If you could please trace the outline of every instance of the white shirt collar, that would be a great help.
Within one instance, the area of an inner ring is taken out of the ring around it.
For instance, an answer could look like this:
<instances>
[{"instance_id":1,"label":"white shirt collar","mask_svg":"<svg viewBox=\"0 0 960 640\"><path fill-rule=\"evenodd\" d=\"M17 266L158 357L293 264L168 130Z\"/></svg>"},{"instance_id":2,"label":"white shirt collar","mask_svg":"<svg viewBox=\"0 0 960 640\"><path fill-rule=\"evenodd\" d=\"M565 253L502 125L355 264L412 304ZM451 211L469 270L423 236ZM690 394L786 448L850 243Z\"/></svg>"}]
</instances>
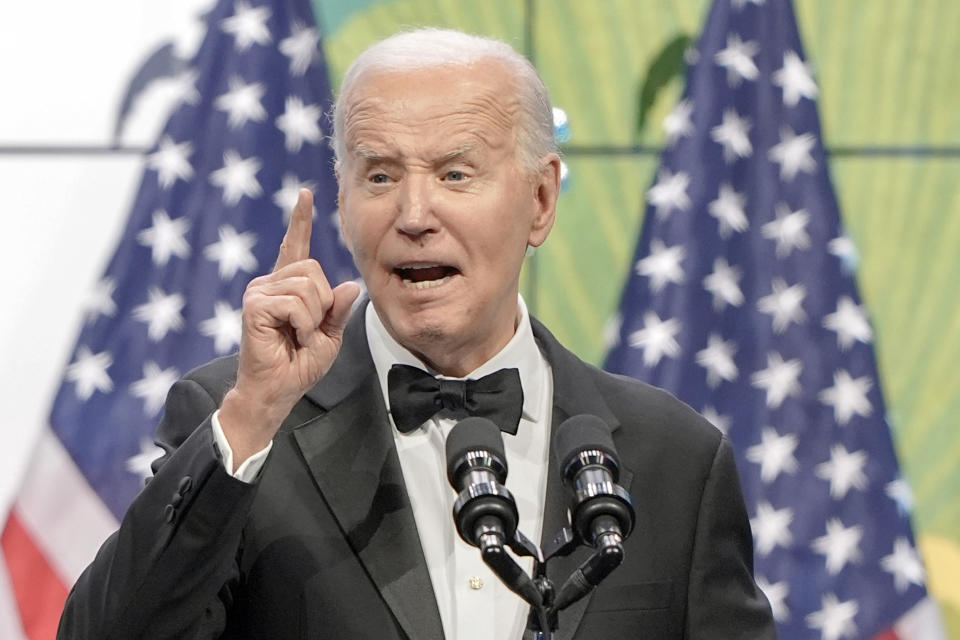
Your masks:
<instances>
[{"instance_id":1,"label":"white shirt collar","mask_svg":"<svg viewBox=\"0 0 960 640\"><path fill-rule=\"evenodd\" d=\"M534 338L528 312L522 296L518 295L518 313L519 319L514 336L497 354L461 379L477 379L503 368L518 368L524 395L522 418L535 421L540 419L541 396L544 391L543 385L539 383L543 369L547 364L538 347ZM389 399L387 378L391 365L402 364L418 367L435 375L439 375L395 340L384 327L372 304L368 304L365 317L367 340L377 373L385 403L389 410Z\"/></svg>"}]
</instances>

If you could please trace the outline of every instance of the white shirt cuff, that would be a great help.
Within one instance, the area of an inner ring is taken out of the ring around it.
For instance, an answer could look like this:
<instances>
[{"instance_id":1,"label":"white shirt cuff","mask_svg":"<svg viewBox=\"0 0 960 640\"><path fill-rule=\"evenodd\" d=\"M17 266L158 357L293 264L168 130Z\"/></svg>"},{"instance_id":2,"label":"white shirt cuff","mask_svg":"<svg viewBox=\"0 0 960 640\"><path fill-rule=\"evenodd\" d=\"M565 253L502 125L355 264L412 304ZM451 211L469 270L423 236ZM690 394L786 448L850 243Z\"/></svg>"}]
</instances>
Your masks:
<instances>
[{"instance_id":1,"label":"white shirt cuff","mask_svg":"<svg viewBox=\"0 0 960 640\"><path fill-rule=\"evenodd\" d=\"M262 468L267 456L272 448L272 441L263 449L246 459L234 473L233 470L233 452L218 420L219 408L211 418L214 441L220 452L223 464L228 474L237 479L247 483L252 483L256 478Z\"/></svg>"}]
</instances>

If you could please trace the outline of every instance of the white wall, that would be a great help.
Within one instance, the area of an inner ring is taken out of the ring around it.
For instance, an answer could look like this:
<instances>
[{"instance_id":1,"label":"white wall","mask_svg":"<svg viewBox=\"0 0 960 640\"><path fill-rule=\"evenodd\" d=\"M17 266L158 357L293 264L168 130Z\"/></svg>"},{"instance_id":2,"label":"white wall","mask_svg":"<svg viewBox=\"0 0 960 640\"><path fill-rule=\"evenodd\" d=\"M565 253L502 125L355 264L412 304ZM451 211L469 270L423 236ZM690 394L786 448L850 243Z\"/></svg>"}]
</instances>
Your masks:
<instances>
[{"instance_id":1,"label":"white wall","mask_svg":"<svg viewBox=\"0 0 960 640\"><path fill-rule=\"evenodd\" d=\"M33 443L46 419L69 353L79 330L83 297L100 275L115 246L139 182L144 158L137 154L100 152L53 152L50 148L110 147L116 114L129 80L146 57L163 43L173 41L181 55L191 55L203 34L199 15L212 5L212 0L49 0L45 2L9 1L0 3L0 434L0 517L2 521L28 463ZM124 146L149 147L165 121L170 101L170 86L157 82L136 106L122 141Z\"/></svg>"}]
</instances>

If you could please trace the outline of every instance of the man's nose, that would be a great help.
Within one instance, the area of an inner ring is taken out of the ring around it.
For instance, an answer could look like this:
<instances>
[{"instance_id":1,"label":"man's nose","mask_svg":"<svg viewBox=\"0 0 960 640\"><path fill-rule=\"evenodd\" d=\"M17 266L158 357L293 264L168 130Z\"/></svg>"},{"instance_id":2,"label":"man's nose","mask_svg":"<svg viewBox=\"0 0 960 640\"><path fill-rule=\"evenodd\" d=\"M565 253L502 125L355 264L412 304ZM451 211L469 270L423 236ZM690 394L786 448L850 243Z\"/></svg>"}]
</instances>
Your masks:
<instances>
[{"instance_id":1,"label":"man's nose","mask_svg":"<svg viewBox=\"0 0 960 640\"><path fill-rule=\"evenodd\" d=\"M437 230L437 221L433 208L433 198L431 180L431 176L417 173L410 173L405 178L401 186L401 191L397 206L396 226L399 231L411 237L418 237Z\"/></svg>"}]
</instances>

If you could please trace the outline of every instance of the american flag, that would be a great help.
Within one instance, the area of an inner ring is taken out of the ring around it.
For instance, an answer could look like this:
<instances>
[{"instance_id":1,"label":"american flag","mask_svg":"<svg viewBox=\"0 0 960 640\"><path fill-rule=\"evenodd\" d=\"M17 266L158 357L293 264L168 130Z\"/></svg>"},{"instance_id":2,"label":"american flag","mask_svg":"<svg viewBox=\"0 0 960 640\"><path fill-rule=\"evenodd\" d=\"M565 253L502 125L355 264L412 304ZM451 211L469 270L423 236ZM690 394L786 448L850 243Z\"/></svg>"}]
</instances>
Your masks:
<instances>
[{"instance_id":1,"label":"american flag","mask_svg":"<svg viewBox=\"0 0 960 640\"><path fill-rule=\"evenodd\" d=\"M844 232L829 175L816 106L818 88L802 48L793 10L787 0L716 0L698 45L687 53L689 65L685 94L664 122L667 142L653 186L646 192L647 210L632 270L622 298L606 368L669 389L728 434L735 447L754 537L757 581L770 600L782 639L913 638L928 640L943 637L938 612L926 592L924 568L910 527L910 491L898 471L873 351L873 330L856 288L854 244Z\"/></svg>"},{"instance_id":2,"label":"american flag","mask_svg":"<svg viewBox=\"0 0 960 640\"><path fill-rule=\"evenodd\" d=\"M151 439L169 386L190 368L237 349L240 336L240 302L248 280L271 269L300 187L313 189L317 202L312 251L333 284L356 276L351 258L339 238L336 217L336 188L327 119L331 95L321 41L309 0L220 0L206 17L207 32L199 51L179 81L181 101L148 157L140 188L119 246L90 299L83 328L26 477L3 532L0 581L0 637L53 639L66 594L105 538L112 532L150 473L149 463L161 453Z\"/></svg>"}]
</instances>

